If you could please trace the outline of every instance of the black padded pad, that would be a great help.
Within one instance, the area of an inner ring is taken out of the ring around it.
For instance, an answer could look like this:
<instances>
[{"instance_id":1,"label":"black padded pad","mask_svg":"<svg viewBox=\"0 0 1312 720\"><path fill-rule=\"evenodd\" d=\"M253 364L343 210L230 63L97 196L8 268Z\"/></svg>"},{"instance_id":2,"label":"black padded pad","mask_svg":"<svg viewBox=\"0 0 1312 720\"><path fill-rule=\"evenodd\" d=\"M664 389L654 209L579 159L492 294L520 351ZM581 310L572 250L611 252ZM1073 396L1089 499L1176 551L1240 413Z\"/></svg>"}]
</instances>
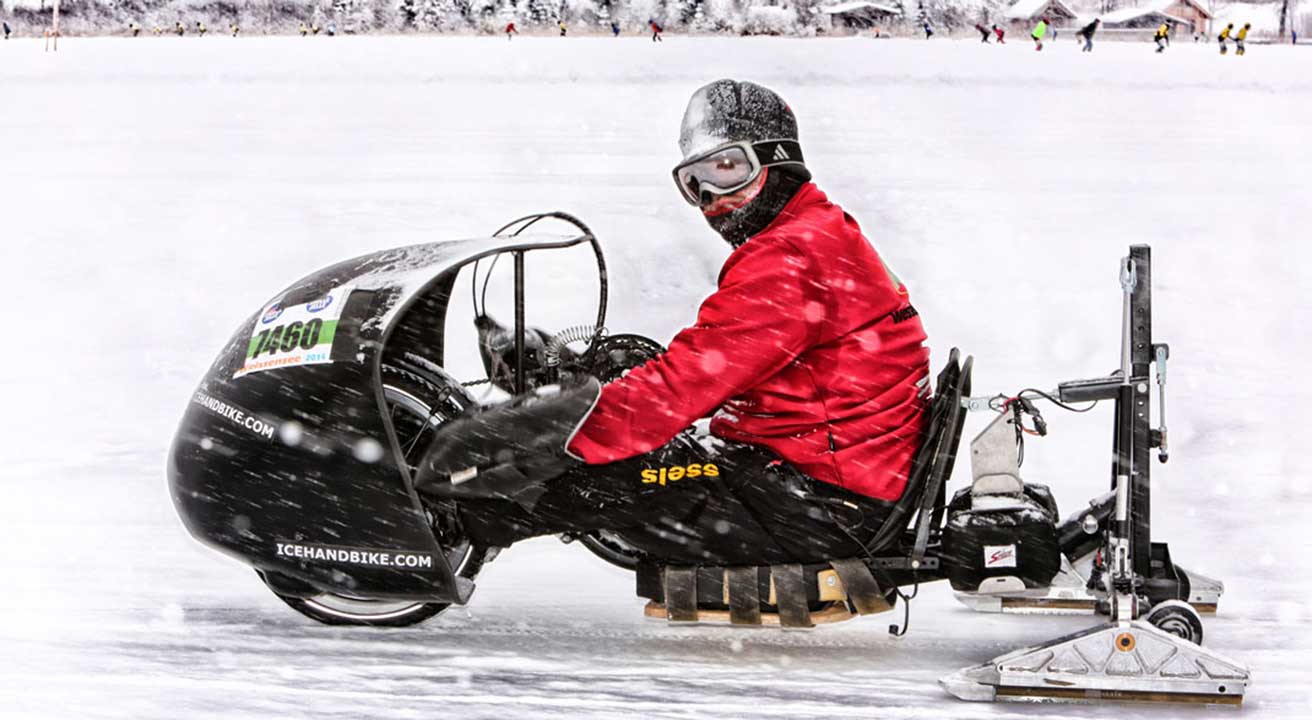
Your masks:
<instances>
[{"instance_id":1,"label":"black padded pad","mask_svg":"<svg viewBox=\"0 0 1312 720\"><path fill-rule=\"evenodd\" d=\"M725 568L725 577L728 593L728 601L731 623L735 625L758 625L762 624L758 579L758 569L754 566L741 566Z\"/></svg>"},{"instance_id":2,"label":"black padded pad","mask_svg":"<svg viewBox=\"0 0 1312 720\"><path fill-rule=\"evenodd\" d=\"M664 571L664 596L668 620L672 622L698 622L696 594L696 583L697 569L693 567L683 567L665 566Z\"/></svg>"},{"instance_id":3,"label":"black padded pad","mask_svg":"<svg viewBox=\"0 0 1312 720\"><path fill-rule=\"evenodd\" d=\"M830 563L841 579L845 591L853 606L860 615L877 614L891 610L892 606L867 565L856 557L839 560L831 560Z\"/></svg>"},{"instance_id":4,"label":"black padded pad","mask_svg":"<svg viewBox=\"0 0 1312 720\"><path fill-rule=\"evenodd\" d=\"M813 627L808 607L805 574L801 564L771 565L771 572L780 622L781 626L787 628L808 628Z\"/></svg>"}]
</instances>

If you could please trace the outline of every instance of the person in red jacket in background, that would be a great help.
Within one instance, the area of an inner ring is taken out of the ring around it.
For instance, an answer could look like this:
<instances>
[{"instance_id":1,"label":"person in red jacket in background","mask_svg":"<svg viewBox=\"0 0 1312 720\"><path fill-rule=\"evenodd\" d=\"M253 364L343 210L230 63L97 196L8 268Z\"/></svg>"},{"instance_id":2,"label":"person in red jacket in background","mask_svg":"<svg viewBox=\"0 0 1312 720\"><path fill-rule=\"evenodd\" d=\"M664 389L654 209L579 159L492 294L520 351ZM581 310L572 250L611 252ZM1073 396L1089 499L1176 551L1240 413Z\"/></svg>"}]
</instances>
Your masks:
<instances>
[{"instance_id":1,"label":"person in red jacket in background","mask_svg":"<svg viewBox=\"0 0 1312 720\"><path fill-rule=\"evenodd\" d=\"M733 249L720 272L717 290L701 304L695 323L677 334L664 353L605 386L585 414L561 425L573 431L558 439L564 470L529 511L506 502L471 501L464 525L496 546L538 534L604 529L644 536L639 546L650 549L654 536L668 540L667 557L750 563L821 560L859 555L862 535L869 540L904 491L924 421L929 375L925 332L905 286L884 263L856 222L810 181L791 108L773 91L749 82L719 80L695 91L685 113L679 143L684 158L673 172L679 191ZM733 526L734 508L744 508L760 527ZM689 426L708 415L710 436L701 436ZM416 485L430 484L435 472L422 467Z\"/></svg>"}]
</instances>

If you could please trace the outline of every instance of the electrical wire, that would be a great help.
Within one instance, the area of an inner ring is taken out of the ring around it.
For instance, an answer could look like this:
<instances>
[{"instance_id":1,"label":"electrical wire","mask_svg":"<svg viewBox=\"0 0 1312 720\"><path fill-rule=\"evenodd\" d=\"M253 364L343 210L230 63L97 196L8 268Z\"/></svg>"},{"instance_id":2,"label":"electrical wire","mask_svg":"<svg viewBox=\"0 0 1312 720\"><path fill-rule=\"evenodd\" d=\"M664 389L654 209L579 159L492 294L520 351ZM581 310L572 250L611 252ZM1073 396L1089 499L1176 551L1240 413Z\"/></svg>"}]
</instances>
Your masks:
<instances>
[{"instance_id":1,"label":"electrical wire","mask_svg":"<svg viewBox=\"0 0 1312 720\"><path fill-rule=\"evenodd\" d=\"M896 637L902 637L909 630L910 601L918 595L919 581L915 580L911 594L904 593L899 586L877 567L877 561L874 554L866 544L858 538L854 531L834 515L831 506L837 506L857 511L859 517L857 526L864 526L864 514L861 509L841 500L828 498L820 498L807 494L810 500L821 502L831 522L841 530L858 546L869 561L871 571L883 576L884 581L890 584L894 593L902 600L904 609L902 627L890 624L889 632Z\"/></svg>"},{"instance_id":2,"label":"electrical wire","mask_svg":"<svg viewBox=\"0 0 1312 720\"><path fill-rule=\"evenodd\" d=\"M1014 399L1018 399L1025 396L1026 393L1031 393L1049 401L1061 408L1072 412L1081 413L1086 413L1096 407L1099 401L1095 400L1091 401L1089 405L1082 408L1078 408L1061 401L1047 392L1033 388L1026 388L1018 393Z\"/></svg>"}]
</instances>

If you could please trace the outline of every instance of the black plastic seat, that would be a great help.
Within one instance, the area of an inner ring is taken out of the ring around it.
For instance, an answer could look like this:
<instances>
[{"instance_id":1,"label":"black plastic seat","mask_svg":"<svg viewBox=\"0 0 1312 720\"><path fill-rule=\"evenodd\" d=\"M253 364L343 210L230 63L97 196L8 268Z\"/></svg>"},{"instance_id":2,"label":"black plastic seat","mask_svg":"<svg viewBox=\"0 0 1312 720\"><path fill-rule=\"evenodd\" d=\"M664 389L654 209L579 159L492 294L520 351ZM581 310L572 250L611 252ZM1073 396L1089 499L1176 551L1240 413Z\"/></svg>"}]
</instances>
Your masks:
<instances>
[{"instance_id":1,"label":"black plastic seat","mask_svg":"<svg viewBox=\"0 0 1312 720\"><path fill-rule=\"evenodd\" d=\"M879 532L868 546L871 552L880 553L902 536L915 511L914 540L911 559L918 560L923 557L932 532L936 534L942 523L942 515L946 504L945 487L952 472L964 425L965 413L962 401L970 392L973 357L967 356L963 363L960 359L960 351L953 347L947 363L937 376L934 395L919 447L914 457L906 488Z\"/></svg>"}]
</instances>

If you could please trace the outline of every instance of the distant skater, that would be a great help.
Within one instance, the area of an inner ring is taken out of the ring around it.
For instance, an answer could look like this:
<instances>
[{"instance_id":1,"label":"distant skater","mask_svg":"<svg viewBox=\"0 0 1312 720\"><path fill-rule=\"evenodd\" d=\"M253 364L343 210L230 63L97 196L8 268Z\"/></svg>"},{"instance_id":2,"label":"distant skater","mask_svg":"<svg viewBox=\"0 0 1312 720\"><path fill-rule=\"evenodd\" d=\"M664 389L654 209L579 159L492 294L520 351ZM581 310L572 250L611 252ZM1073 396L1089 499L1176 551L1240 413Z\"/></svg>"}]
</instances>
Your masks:
<instances>
[{"instance_id":1,"label":"distant skater","mask_svg":"<svg viewBox=\"0 0 1312 720\"><path fill-rule=\"evenodd\" d=\"M989 39L991 34L990 30L984 27L982 24L976 23L974 26L977 31L981 34L981 42L985 44L989 43Z\"/></svg>"},{"instance_id":2,"label":"distant skater","mask_svg":"<svg viewBox=\"0 0 1312 720\"><path fill-rule=\"evenodd\" d=\"M663 42L663 36L662 38L663 28L653 19L649 20L649 25L652 32L652 42Z\"/></svg>"},{"instance_id":3,"label":"distant skater","mask_svg":"<svg viewBox=\"0 0 1312 720\"><path fill-rule=\"evenodd\" d=\"M505 26L504 32L506 36L508 41L512 40L514 35L519 33L514 22L510 22Z\"/></svg>"},{"instance_id":4,"label":"distant skater","mask_svg":"<svg viewBox=\"0 0 1312 720\"><path fill-rule=\"evenodd\" d=\"M613 37L618 37L621 32L621 28L619 22L613 20L609 23L612 31Z\"/></svg>"},{"instance_id":5,"label":"distant skater","mask_svg":"<svg viewBox=\"0 0 1312 720\"><path fill-rule=\"evenodd\" d=\"M175 34L181 37L185 35L185 27L180 21L176 21L174 30Z\"/></svg>"},{"instance_id":6,"label":"distant skater","mask_svg":"<svg viewBox=\"0 0 1312 720\"><path fill-rule=\"evenodd\" d=\"M306 37L309 33L309 29L307 25L302 21L299 26L299 33L302 37Z\"/></svg>"},{"instance_id":7,"label":"distant skater","mask_svg":"<svg viewBox=\"0 0 1312 720\"><path fill-rule=\"evenodd\" d=\"M196 27L197 32L200 37L204 37L207 31L207 28L203 22L197 20Z\"/></svg>"},{"instance_id":8,"label":"distant skater","mask_svg":"<svg viewBox=\"0 0 1312 720\"><path fill-rule=\"evenodd\" d=\"M1157 29L1154 35L1154 40L1157 46L1156 53L1162 53L1169 44L1169 25L1163 22Z\"/></svg>"},{"instance_id":9,"label":"distant skater","mask_svg":"<svg viewBox=\"0 0 1312 720\"><path fill-rule=\"evenodd\" d=\"M1084 43L1082 50L1084 52L1091 52L1093 48L1093 37L1095 33L1100 25L1101 20L1096 18L1086 25L1079 31L1078 36L1083 39Z\"/></svg>"},{"instance_id":10,"label":"distant skater","mask_svg":"<svg viewBox=\"0 0 1312 720\"><path fill-rule=\"evenodd\" d=\"M3 31L4 39L7 40L10 38L12 31L9 25L6 22L2 23L3 27Z\"/></svg>"},{"instance_id":11,"label":"distant skater","mask_svg":"<svg viewBox=\"0 0 1312 720\"><path fill-rule=\"evenodd\" d=\"M567 34L567 27L563 20L558 21L558 25L560 37L565 37Z\"/></svg>"},{"instance_id":12,"label":"distant skater","mask_svg":"<svg viewBox=\"0 0 1312 720\"><path fill-rule=\"evenodd\" d=\"M237 37L240 29L238 24L234 23L230 25L230 32L232 37Z\"/></svg>"},{"instance_id":13,"label":"distant skater","mask_svg":"<svg viewBox=\"0 0 1312 720\"><path fill-rule=\"evenodd\" d=\"M1220 54L1224 55L1228 53L1228 46L1227 42L1230 38L1233 31L1233 23L1229 23L1218 36L1218 40L1220 48Z\"/></svg>"},{"instance_id":14,"label":"distant skater","mask_svg":"<svg viewBox=\"0 0 1312 720\"><path fill-rule=\"evenodd\" d=\"M927 19L922 23L923 27L924 34L927 40L933 37L934 32L933 28Z\"/></svg>"},{"instance_id":15,"label":"distant skater","mask_svg":"<svg viewBox=\"0 0 1312 720\"><path fill-rule=\"evenodd\" d=\"M1236 55L1241 56L1245 54L1245 42L1249 31L1251 27L1251 23L1246 22L1235 37L1236 47Z\"/></svg>"},{"instance_id":16,"label":"distant skater","mask_svg":"<svg viewBox=\"0 0 1312 720\"><path fill-rule=\"evenodd\" d=\"M996 36L998 44L1005 44L1005 30L995 24L991 27Z\"/></svg>"},{"instance_id":17,"label":"distant skater","mask_svg":"<svg viewBox=\"0 0 1312 720\"><path fill-rule=\"evenodd\" d=\"M1047 33L1048 27L1048 21L1045 16L1037 23L1032 32L1032 38L1035 42L1035 50L1040 52L1043 48L1043 40Z\"/></svg>"},{"instance_id":18,"label":"distant skater","mask_svg":"<svg viewBox=\"0 0 1312 720\"><path fill-rule=\"evenodd\" d=\"M129 32L132 37L139 37L141 30L141 26L133 21L129 23Z\"/></svg>"}]
</instances>

